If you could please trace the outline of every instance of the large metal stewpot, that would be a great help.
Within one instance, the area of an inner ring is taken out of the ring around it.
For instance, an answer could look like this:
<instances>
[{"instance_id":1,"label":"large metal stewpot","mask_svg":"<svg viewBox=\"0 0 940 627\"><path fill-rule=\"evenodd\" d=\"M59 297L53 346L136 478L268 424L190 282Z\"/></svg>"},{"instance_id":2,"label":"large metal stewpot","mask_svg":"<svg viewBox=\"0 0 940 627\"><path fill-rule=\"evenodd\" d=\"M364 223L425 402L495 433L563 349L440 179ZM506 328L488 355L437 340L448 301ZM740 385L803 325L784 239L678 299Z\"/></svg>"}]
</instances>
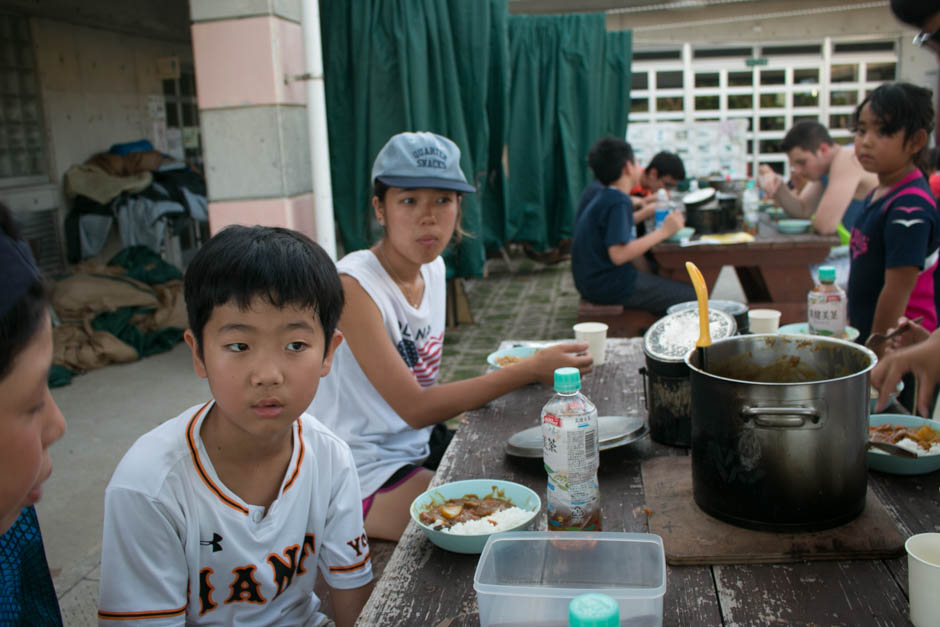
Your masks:
<instances>
[{"instance_id":1,"label":"large metal stewpot","mask_svg":"<svg viewBox=\"0 0 940 627\"><path fill-rule=\"evenodd\" d=\"M685 358L690 370L692 409L692 478L695 503L708 514L739 526L782 531L807 531L833 527L852 520L864 510L867 485L867 449L870 372L877 359L867 348L844 340L804 335L749 335L720 340L705 349L707 370L701 369L701 349L696 349Z\"/></svg>"}]
</instances>

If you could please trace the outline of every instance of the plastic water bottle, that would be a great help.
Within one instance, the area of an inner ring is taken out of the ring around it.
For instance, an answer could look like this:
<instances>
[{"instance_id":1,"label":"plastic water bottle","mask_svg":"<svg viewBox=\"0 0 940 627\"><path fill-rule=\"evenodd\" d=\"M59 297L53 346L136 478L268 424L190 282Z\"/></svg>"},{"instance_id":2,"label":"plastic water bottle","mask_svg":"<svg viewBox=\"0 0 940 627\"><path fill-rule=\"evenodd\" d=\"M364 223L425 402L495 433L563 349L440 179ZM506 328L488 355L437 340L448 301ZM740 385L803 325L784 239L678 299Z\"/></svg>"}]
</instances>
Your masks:
<instances>
[{"instance_id":1,"label":"plastic water bottle","mask_svg":"<svg viewBox=\"0 0 940 627\"><path fill-rule=\"evenodd\" d=\"M554 385L556 393L542 409L541 422L543 441L543 459L548 478L547 503L549 531L601 531L601 507L597 472L599 464L598 439L598 417L595 405L581 393L580 372L574 367L557 368L554 373Z\"/></svg>"},{"instance_id":2,"label":"plastic water bottle","mask_svg":"<svg viewBox=\"0 0 940 627\"><path fill-rule=\"evenodd\" d=\"M658 229L663 225L664 221L670 210L672 208L669 201L668 195L665 189L661 188L657 191L657 200L655 210L655 228Z\"/></svg>"},{"instance_id":3,"label":"plastic water bottle","mask_svg":"<svg viewBox=\"0 0 940 627\"><path fill-rule=\"evenodd\" d=\"M844 290L835 283L836 277L835 267L830 266L820 266L818 273L819 283L814 286L808 295L808 324L810 333L841 338L846 338L847 300Z\"/></svg>"},{"instance_id":4,"label":"plastic water bottle","mask_svg":"<svg viewBox=\"0 0 940 627\"><path fill-rule=\"evenodd\" d=\"M586 593L576 597L569 603L569 627L619 627L620 621L619 604L611 597L602 593Z\"/></svg>"},{"instance_id":5,"label":"plastic water bottle","mask_svg":"<svg viewBox=\"0 0 940 627\"><path fill-rule=\"evenodd\" d=\"M757 232L759 216L759 195L754 179L749 179L744 190L742 200L742 208L744 228L746 231L753 234Z\"/></svg>"}]
</instances>

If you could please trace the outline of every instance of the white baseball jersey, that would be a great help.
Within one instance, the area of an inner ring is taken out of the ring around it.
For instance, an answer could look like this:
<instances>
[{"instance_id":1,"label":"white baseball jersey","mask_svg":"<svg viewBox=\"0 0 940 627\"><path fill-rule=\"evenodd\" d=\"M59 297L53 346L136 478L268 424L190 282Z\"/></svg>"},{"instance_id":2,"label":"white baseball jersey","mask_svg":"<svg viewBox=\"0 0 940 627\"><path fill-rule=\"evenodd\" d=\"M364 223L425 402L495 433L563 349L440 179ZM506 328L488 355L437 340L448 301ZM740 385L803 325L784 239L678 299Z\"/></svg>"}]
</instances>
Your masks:
<instances>
[{"instance_id":1,"label":"white baseball jersey","mask_svg":"<svg viewBox=\"0 0 940 627\"><path fill-rule=\"evenodd\" d=\"M322 379L309 411L349 444L357 465L363 497L371 495L399 468L406 464L421 464L428 456L431 427L416 429L407 424L381 396L361 369L345 341L336 349L330 374ZM446 268L441 256L420 268L426 286L422 300L417 308L409 304L371 250L360 250L347 255L337 263L337 271L355 279L378 307L389 338L419 384L426 387L436 384L441 360L446 319Z\"/></svg>"},{"instance_id":2,"label":"white baseball jersey","mask_svg":"<svg viewBox=\"0 0 940 627\"><path fill-rule=\"evenodd\" d=\"M219 481L199 434L212 403L191 408L139 438L120 462L106 490L98 624L133 621L148 625L318 625L325 619L313 590L318 566L329 586L343 590L363 586L372 580L369 548L362 521L360 493L354 462L346 444L306 413L294 423L293 453L278 496L265 513L262 506L249 505Z\"/></svg>"}]
</instances>

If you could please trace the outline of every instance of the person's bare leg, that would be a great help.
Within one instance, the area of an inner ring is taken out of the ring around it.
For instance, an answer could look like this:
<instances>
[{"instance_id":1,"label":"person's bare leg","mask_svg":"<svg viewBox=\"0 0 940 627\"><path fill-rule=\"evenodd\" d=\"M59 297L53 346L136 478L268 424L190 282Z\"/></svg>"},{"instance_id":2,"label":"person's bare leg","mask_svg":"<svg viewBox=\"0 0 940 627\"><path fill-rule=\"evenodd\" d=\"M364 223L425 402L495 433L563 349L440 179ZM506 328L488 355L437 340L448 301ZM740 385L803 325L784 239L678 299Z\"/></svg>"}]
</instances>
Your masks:
<instances>
[{"instance_id":1,"label":"person's bare leg","mask_svg":"<svg viewBox=\"0 0 940 627\"><path fill-rule=\"evenodd\" d=\"M410 507L415 498L425 491L434 475L432 471L426 468L422 468L393 490L375 494L371 507L365 519L365 529L368 536L373 538L398 541L410 520Z\"/></svg>"}]
</instances>

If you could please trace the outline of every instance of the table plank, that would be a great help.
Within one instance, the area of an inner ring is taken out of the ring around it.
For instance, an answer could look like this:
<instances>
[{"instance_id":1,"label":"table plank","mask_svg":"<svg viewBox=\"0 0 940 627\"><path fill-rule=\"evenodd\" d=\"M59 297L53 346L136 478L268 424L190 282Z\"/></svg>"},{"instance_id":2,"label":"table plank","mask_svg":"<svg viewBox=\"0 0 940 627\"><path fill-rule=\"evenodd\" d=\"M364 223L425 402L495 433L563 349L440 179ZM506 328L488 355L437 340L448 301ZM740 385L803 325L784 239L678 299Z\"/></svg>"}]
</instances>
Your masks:
<instances>
[{"instance_id":1,"label":"table plank","mask_svg":"<svg viewBox=\"0 0 940 627\"><path fill-rule=\"evenodd\" d=\"M667 567L667 590L664 599L664 625L806 625L907 624L906 558L886 560L860 560L779 564ZM419 625L448 626L479 625L479 617L472 582L478 556L449 553L432 545L416 525L409 525L360 617L360 625ZM463 478L490 477L517 481L544 495L546 479L541 460L508 457L503 450L509 435L537 424L541 407L553 394L547 386L529 385L466 415L467 419L447 451L432 486ZM648 531L641 471L642 461L656 457L689 455L686 449L662 445L647 438L630 445L602 452L599 476L602 498L603 526L606 531ZM608 340L608 362L584 378L583 390L603 414L633 413L642 407L641 381L637 371L644 362L641 338ZM872 472L869 481L904 534L940 530L940 471L927 475L904 478ZM537 518L538 528L546 529L544 506Z\"/></svg>"}]
</instances>

